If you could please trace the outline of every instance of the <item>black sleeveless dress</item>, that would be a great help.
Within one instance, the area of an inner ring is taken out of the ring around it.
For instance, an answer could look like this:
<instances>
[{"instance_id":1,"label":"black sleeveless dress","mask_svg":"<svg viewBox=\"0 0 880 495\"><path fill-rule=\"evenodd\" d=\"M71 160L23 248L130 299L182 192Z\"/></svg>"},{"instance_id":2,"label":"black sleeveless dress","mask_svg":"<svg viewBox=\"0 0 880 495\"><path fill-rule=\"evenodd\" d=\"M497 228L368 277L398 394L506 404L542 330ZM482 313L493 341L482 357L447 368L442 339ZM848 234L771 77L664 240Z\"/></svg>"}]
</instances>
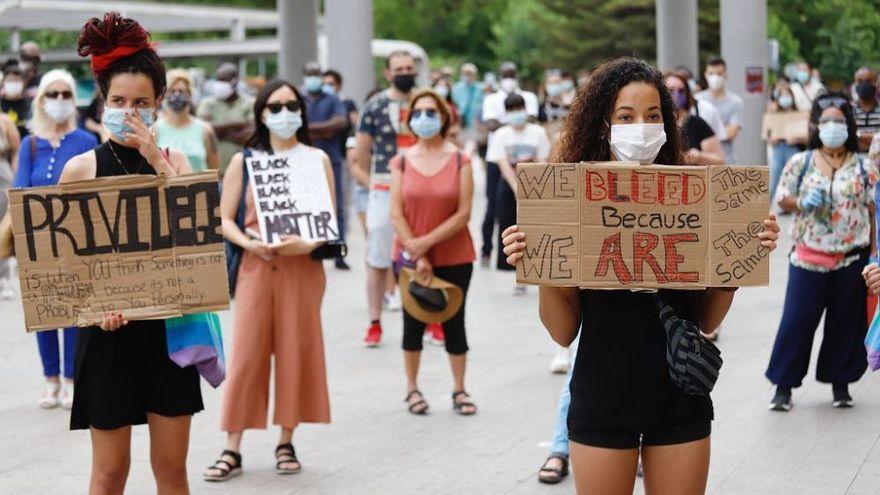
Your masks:
<instances>
[{"instance_id":1,"label":"black sleeveless dress","mask_svg":"<svg viewBox=\"0 0 880 495\"><path fill-rule=\"evenodd\" d=\"M181 368L168 358L164 320L130 321L128 325L112 332L106 332L95 326L79 329L75 352L75 386L70 429L95 428L105 430L146 423L148 412L170 417L195 414L203 409L199 376L194 366ZM155 170L141 157L137 150L114 144L111 151L109 141L95 148L96 162L96 177L127 175L114 156L113 150L133 173L138 168L137 164L144 162L139 174L156 174Z\"/></svg>"}]
</instances>

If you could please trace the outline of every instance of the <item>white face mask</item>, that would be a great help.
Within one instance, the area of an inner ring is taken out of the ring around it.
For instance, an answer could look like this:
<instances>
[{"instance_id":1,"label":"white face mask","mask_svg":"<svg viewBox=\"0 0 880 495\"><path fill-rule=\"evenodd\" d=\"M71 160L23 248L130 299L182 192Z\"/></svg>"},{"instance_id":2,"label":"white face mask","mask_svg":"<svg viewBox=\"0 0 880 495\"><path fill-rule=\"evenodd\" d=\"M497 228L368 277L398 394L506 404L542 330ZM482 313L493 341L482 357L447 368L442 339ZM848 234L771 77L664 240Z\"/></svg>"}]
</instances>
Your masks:
<instances>
[{"instance_id":1,"label":"white face mask","mask_svg":"<svg viewBox=\"0 0 880 495\"><path fill-rule=\"evenodd\" d=\"M22 93L24 88L23 82L19 81L9 81L4 83L3 84L3 89L6 97L11 98L15 98L20 97Z\"/></svg>"},{"instance_id":2,"label":"white face mask","mask_svg":"<svg viewBox=\"0 0 880 495\"><path fill-rule=\"evenodd\" d=\"M611 148L618 161L633 161L642 164L649 164L653 163L663 145L666 143L666 134L663 124L616 124L611 126L609 142Z\"/></svg>"},{"instance_id":3,"label":"white face mask","mask_svg":"<svg viewBox=\"0 0 880 495\"><path fill-rule=\"evenodd\" d=\"M501 80L500 85L501 88L504 92L509 94L515 92L518 86L517 80L514 78L505 78Z\"/></svg>"},{"instance_id":4,"label":"white face mask","mask_svg":"<svg viewBox=\"0 0 880 495\"><path fill-rule=\"evenodd\" d=\"M213 94L217 99L222 100L227 100L232 96L234 92L234 88L231 82L225 81L217 81L215 80L212 85L211 89Z\"/></svg>"},{"instance_id":5,"label":"white face mask","mask_svg":"<svg viewBox=\"0 0 880 495\"><path fill-rule=\"evenodd\" d=\"M64 123L73 115L76 110L74 103L70 100L46 99L43 103L43 109L50 118L57 123Z\"/></svg>"},{"instance_id":6,"label":"white face mask","mask_svg":"<svg viewBox=\"0 0 880 495\"><path fill-rule=\"evenodd\" d=\"M710 89L717 91L723 89L725 85L725 77L721 75L715 74L711 74L706 76L707 82Z\"/></svg>"}]
</instances>

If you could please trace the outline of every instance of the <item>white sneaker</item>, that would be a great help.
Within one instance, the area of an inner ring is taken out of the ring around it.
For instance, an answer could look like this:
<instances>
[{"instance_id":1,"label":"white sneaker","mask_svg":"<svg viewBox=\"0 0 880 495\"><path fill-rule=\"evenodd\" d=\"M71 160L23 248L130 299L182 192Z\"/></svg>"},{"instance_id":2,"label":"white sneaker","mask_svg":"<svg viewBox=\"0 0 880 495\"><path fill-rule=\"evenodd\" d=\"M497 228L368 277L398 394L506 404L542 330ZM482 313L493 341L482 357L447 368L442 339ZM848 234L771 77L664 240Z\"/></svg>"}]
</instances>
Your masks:
<instances>
[{"instance_id":1,"label":"white sneaker","mask_svg":"<svg viewBox=\"0 0 880 495\"><path fill-rule=\"evenodd\" d=\"M514 288L514 293L513 291L514 296L523 296L527 294L527 286L523 285L516 285Z\"/></svg>"},{"instance_id":2,"label":"white sneaker","mask_svg":"<svg viewBox=\"0 0 880 495\"><path fill-rule=\"evenodd\" d=\"M0 280L0 297L4 300L11 300L15 298L15 292L13 289L12 285L9 280Z\"/></svg>"},{"instance_id":3,"label":"white sneaker","mask_svg":"<svg viewBox=\"0 0 880 495\"><path fill-rule=\"evenodd\" d=\"M47 409L51 409L57 407L59 404L58 393L59 395L60 384L51 382L46 382L44 389L43 395L38 402L40 408Z\"/></svg>"},{"instance_id":4,"label":"white sneaker","mask_svg":"<svg viewBox=\"0 0 880 495\"><path fill-rule=\"evenodd\" d=\"M385 311L391 312L395 312L400 311L402 307L400 298L397 292L391 294L385 293L383 304Z\"/></svg>"},{"instance_id":5,"label":"white sneaker","mask_svg":"<svg viewBox=\"0 0 880 495\"><path fill-rule=\"evenodd\" d=\"M61 402L61 407L66 410L70 410L73 404L74 390L74 385L72 380L65 379Z\"/></svg>"},{"instance_id":6,"label":"white sneaker","mask_svg":"<svg viewBox=\"0 0 880 495\"><path fill-rule=\"evenodd\" d=\"M571 362L571 353L570 349L566 347L561 347L553 359L550 366L551 372L555 374L566 374L569 370Z\"/></svg>"}]
</instances>

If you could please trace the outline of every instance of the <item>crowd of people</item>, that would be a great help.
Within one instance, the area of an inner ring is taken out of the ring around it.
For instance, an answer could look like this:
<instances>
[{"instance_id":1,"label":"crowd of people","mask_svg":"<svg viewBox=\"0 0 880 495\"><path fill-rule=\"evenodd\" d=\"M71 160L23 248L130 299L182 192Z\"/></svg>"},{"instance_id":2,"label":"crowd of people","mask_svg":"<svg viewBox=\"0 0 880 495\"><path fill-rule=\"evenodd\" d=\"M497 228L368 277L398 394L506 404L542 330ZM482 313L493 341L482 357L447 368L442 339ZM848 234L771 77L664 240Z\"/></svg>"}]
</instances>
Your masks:
<instances>
[{"instance_id":1,"label":"crowd of people","mask_svg":"<svg viewBox=\"0 0 880 495\"><path fill-rule=\"evenodd\" d=\"M423 341L446 347L452 376L451 405L460 416L474 416L479 410L465 383L468 346L465 313L475 266L513 272L525 248L525 236L516 225L516 166L528 162L635 161L643 164L736 164L734 143L742 132L742 98L729 90L725 60L709 59L700 78L683 66L662 72L643 61L624 57L576 74L558 68L546 71L537 93L524 88L512 61L480 79L476 65L463 63L456 82L451 67L432 71L428 87L419 87L414 56L402 50L388 56L382 73L389 86L372 92L361 106L344 94L342 74L314 63L304 65L301 81L272 80L248 92L235 63L220 63L213 78L200 87L186 69L167 70L140 23L113 13L87 21L78 40L78 54L88 57L97 88L95 102L78 115L75 79L63 68L41 73L39 47L25 42L18 59L4 64L0 94L0 189L44 186L100 177L216 170L222 182L221 229L237 259L229 284L236 302L220 425L228 439L218 458L203 474L205 481L221 482L242 473L241 443L245 429L266 429L274 357L274 425L279 426L275 471L285 476L302 470L292 439L299 424L331 422L321 316L325 280L324 263L312 255L320 245L292 235L270 245L261 239L245 159L275 153L323 167L343 238L350 233L349 206L357 216L366 239L366 303L364 347L383 344L382 311L402 310L406 410L424 416L430 408L418 385ZM639 472L651 492L703 493L707 482L713 405L709 395L684 392L667 371L665 332L657 302L703 329L694 338L711 346L733 301L736 288L710 288L700 291L600 291L539 286L539 316L559 350L549 369L567 376L558 404L552 451L538 473L539 481L558 484L573 469L579 493L630 493ZM875 194L880 156L880 115L877 72L865 67L854 73L852 92L828 92L815 69L802 62L791 77L779 74L770 95L767 113L807 111L803 138L767 136L771 207L792 217L790 266L784 307L766 376L776 387L769 408L790 411L793 392L806 376L815 330L824 313L825 332L815 377L832 385L833 407L852 407L848 386L864 374L867 294L880 292L880 270L876 263ZM71 408L70 429L90 429L93 454L91 493L122 493L129 469L131 426L149 424L152 466L160 493L188 493L186 463L191 416L204 408L196 368L180 368L169 359L163 320L131 320L112 312L97 326L63 329L63 371L58 331L40 332L37 338L46 384L38 406ZM766 249L775 250L780 226L770 212L758 237ZM486 203L480 239L474 241L468 227L475 198ZM0 297L12 297L11 263L0 259ZM474 192L474 167L485 167L485 191ZM332 260L338 270L351 268L341 253ZM510 278L514 297L527 292ZM622 367L629 373L608 375L606 369Z\"/></svg>"}]
</instances>

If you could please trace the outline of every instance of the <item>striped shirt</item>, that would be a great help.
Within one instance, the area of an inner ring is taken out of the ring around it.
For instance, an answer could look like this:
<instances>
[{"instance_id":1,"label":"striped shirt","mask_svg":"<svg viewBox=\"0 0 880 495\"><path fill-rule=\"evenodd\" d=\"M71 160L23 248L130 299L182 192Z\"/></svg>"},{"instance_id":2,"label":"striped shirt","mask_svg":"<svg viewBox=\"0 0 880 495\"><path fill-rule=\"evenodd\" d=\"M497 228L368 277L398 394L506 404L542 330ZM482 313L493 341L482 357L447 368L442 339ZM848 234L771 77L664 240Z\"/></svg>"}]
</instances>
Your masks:
<instances>
[{"instance_id":1,"label":"striped shirt","mask_svg":"<svg viewBox=\"0 0 880 495\"><path fill-rule=\"evenodd\" d=\"M853 106L855 120L859 131L860 135L869 134L880 132L880 105L876 105L873 109L866 111L862 109L860 105L856 102Z\"/></svg>"}]
</instances>

